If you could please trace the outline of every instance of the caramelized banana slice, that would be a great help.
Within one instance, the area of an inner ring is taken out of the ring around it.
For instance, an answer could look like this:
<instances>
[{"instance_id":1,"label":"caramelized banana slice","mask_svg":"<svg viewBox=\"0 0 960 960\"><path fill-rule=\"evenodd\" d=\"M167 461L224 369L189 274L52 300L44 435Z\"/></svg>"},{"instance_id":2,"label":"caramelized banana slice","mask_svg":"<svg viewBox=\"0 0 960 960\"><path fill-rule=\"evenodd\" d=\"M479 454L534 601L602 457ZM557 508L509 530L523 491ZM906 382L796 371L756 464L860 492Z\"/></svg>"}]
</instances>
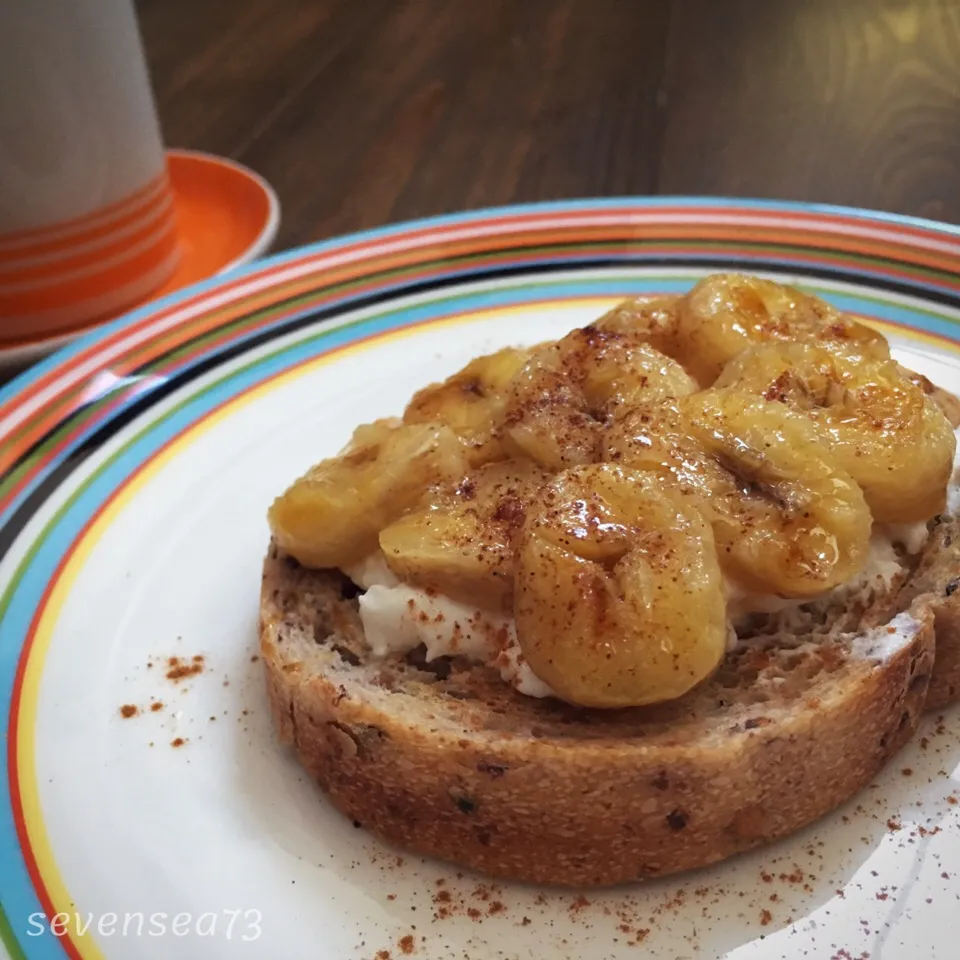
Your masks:
<instances>
[{"instance_id":1,"label":"caramelized banana slice","mask_svg":"<svg viewBox=\"0 0 960 960\"><path fill-rule=\"evenodd\" d=\"M530 351L517 348L506 348L492 354L474 359L461 370L443 382L429 386L419 391L408 404L403 418L405 423L442 423L450 427L466 444L468 461L474 466L507 457L498 434L509 383L527 360Z\"/></svg>"},{"instance_id":2,"label":"caramelized banana slice","mask_svg":"<svg viewBox=\"0 0 960 960\"><path fill-rule=\"evenodd\" d=\"M549 481L551 474L531 461L511 460L488 464L472 472L455 490L440 496L429 505L412 511L381 531L379 541L390 569L403 581L432 589L454 599L485 608L511 612L514 584L515 541L523 522L527 505L538 490Z\"/></svg>"},{"instance_id":3,"label":"caramelized banana slice","mask_svg":"<svg viewBox=\"0 0 960 960\"><path fill-rule=\"evenodd\" d=\"M960 400L953 394L937 386L925 376L915 372L897 363L901 375L921 389L925 395L931 398L941 410L954 430L960 429Z\"/></svg>"},{"instance_id":4,"label":"caramelized banana slice","mask_svg":"<svg viewBox=\"0 0 960 960\"><path fill-rule=\"evenodd\" d=\"M681 298L678 294L659 297L628 299L621 302L592 324L600 330L637 335L661 352L671 357L678 358L678 309Z\"/></svg>"},{"instance_id":5,"label":"caramelized banana slice","mask_svg":"<svg viewBox=\"0 0 960 960\"><path fill-rule=\"evenodd\" d=\"M821 300L768 280L733 274L720 274L704 278L681 300L678 310L678 333L681 363L705 386L711 385L727 363L745 349L758 344L773 341L816 341L833 344L837 349L849 349L880 359L889 359L889 347L881 334L842 315Z\"/></svg>"},{"instance_id":6,"label":"caramelized banana slice","mask_svg":"<svg viewBox=\"0 0 960 960\"><path fill-rule=\"evenodd\" d=\"M399 426L383 422L358 428L353 441L342 454L315 465L272 504L268 513L269 526L279 545L304 565L321 568L343 567L358 562L376 548L379 531L416 504L429 487L443 483L455 483L468 472L462 443L447 426L432 424Z\"/></svg>"},{"instance_id":7,"label":"caramelized banana slice","mask_svg":"<svg viewBox=\"0 0 960 960\"><path fill-rule=\"evenodd\" d=\"M663 490L654 477L608 463L574 468L558 475L532 506L520 538L517 575L516 625L519 645L533 672L565 700L586 707L619 708L659 702L679 697L712 673L724 654L726 641L725 604L721 575L710 527L695 509L674 492Z\"/></svg>"},{"instance_id":8,"label":"caramelized banana slice","mask_svg":"<svg viewBox=\"0 0 960 960\"><path fill-rule=\"evenodd\" d=\"M528 456L554 472L568 466L596 461L601 453L603 426L632 404L688 394L697 386L678 364L650 346L640 335L613 332L588 326L571 333L557 342L537 349L513 381L504 420L506 442L516 453Z\"/></svg>"},{"instance_id":9,"label":"caramelized banana slice","mask_svg":"<svg viewBox=\"0 0 960 960\"><path fill-rule=\"evenodd\" d=\"M776 344L753 349L732 360L716 382L718 387L733 385L802 410L818 427L829 442L831 453L862 489L875 521L886 523L912 523L926 520L945 509L947 485L952 469L956 443L954 432L938 405L921 388L903 377L896 363L840 354L812 344Z\"/></svg>"},{"instance_id":10,"label":"caramelized banana slice","mask_svg":"<svg viewBox=\"0 0 960 960\"><path fill-rule=\"evenodd\" d=\"M867 555L872 519L860 488L834 459L812 423L799 411L728 387L708 390L677 400L674 404L634 411L611 429L606 452L609 458L628 467L652 471L689 497L711 522L724 571L744 587L761 593L800 598L816 596L850 579L862 568Z\"/></svg>"}]
</instances>

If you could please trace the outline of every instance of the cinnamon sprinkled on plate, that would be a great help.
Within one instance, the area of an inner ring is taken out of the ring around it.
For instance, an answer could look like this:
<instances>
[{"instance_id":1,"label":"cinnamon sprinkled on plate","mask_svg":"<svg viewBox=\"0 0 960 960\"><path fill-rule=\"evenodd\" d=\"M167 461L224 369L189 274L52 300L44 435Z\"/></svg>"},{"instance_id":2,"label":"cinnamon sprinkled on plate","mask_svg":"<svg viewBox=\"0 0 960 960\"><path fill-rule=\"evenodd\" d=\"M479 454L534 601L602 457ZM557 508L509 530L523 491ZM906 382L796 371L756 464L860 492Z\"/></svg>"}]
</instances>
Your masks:
<instances>
[{"instance_id":1,"label":"cinnamon sprinkled on plate","mask_svg":"<svg viewBox=\"0 0 960 960\"><path fill-rule=\"evenodd\" d=\"M167 679L177 683L190 677L195 676L203 672L205 663L203 655L196 655L189 661L184 658L173 656L167 659L167 671L165 675Z\"/></svg>"}]
</instances>

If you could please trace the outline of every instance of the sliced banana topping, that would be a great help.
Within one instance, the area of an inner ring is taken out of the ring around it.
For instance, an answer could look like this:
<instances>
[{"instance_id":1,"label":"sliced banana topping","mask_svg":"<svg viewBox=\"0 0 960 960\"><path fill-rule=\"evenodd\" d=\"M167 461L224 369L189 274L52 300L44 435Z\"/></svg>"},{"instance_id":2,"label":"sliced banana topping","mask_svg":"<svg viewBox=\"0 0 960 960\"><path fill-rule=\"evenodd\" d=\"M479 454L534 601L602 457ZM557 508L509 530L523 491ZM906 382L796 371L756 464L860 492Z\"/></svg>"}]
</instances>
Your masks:
<instances>
[{"instance_id":1,"label":"sliced banana topping","mask_svg":"<svg viewBox=\"0 0 960 960\"><path fill-rule=\"evenodd\" d=\"M741 391L715 388L678 400L675 404L632 413L611 431L607 446L608 458L630 468L649 470L694 502L712 524L723 570L750 590L788 597L814 597L844 582L860 569L867 555L872 520L860 488L837 463L811 423L799 412Z\"/></svg>"},{"instance_id":2,"label":"sliced banana topping","mask_svg":"<svg viewBox=\"0 0 960 960\"><path fill-rule=\"evenodd\" d=\"M539 489L551 479L551 474L531 461L510 460L486 465L473 472L452 490L441 492L430 502L413 510L391 524L380 533L379 541L389 568L403 581L437 591L459 601L494 610L511 611L513 603L515 543L525 516L527 505Z\"/></svg>"},{"instance_id":3,"label":"sliced banana topping","mask_svg":"<svg viewBox=\"0 0 960 960\"><path fill-rule=\"evenodd\" d=\"M921 525L943 509L957 445L949 417L960 423L960 403L891 360L884 337L813 297L767 280L722 273L703 279L687 295L623 301L595 322L554 342L481 356L454 375L415 394L400 421L380 421L358 428L348 449L311 469L272 504L268 520L279 546L306 565L354 570L373 554L385 561L397 588L477 608L477 616L514 624L520 661L561 698L587 707L631 707L680 697L714 671L727 646L731 583L763 609L803 603L850 584L867 568L874 525Z\"/></svg>"},{"instance_id":4,"label":"sliced banana topping","mask_svg":"<svg viewBox=\"0 0 960 960\"><path fill-rule=\"evenodd\" d=\"M836 460L860 484L875 521L883 523L910 523L926 520L944 509L956 442L954 432L939 406L920 386L903 376L897 363L835 352L813 344L794 343L771 345L747 351L730 361L717 381L717 386L733 385L804 412L818 427Z\"/></svg>"},{"instance_id":5,"label":"sliced banana topping","mask_svg":"<svg viewBox=\"0 0 960 960\"><path fill-rule=\"evenodd\" d=\"M676 358L680 352L678 318L681 296L675 295L624 300L592 324L600 330L638 335L656 349L668 356Z\"/></svg>"},{"instance_id":6,"label":"sliced banana topping","mask_svg":"<svg viewBox=\"0 0 960 960\"><path fill-rule=\"evenodd\" d=\"M477 358L445 381L420 390L408 404L403 418L405 423L441 423L450 427L466 444L468 462L474 466L506 458L501 439L502 414L507 400L507 390L514 376L528 359L529 351L516 348L505 348L493 354Z\"/></svg>"},{"instance_id":7,"label":"sliced banana topping","mask_svg":"<svg viewBox=\"0 0 960 960\"><path fill-rule=\"evenodd\" d=\"M839 313L819 299L768 280L734 274L723 274L704 278L682 299L678 312L678 337L682 346L681 362L704 387L711 385L729 361L749 347L766 342L817 341L833 344L837 349L848 348L883 359L889 358L889 347L881 334Z\"/></svg>"},{"instance_id":8,"label":"sliced banana topping","mask_svg":"<svg viewBox=\"0 0 960 960\"><path fill-rule=\"evenodd\" d=\"M320 568L340 568L360 562L377 547L380 530L417 504L430 487L459 480L467 470L463 446L448 426L432 424L398 426L387 423L361 426L354 434L354 440L343 454L315 465L271 505L267 518L278 545L303 564Z\"/></svg>"},{"instance_id":9,"label":"sliced banana topping","mask_svg":"<svg viewBox=\"0 0 960 960\"><path fill-rule=\"evenodd\" d=\"M623 707L640 705L679 697L714 671L725 651L727 631L723 583L710 528L692 504L660 485L652 474L628 471L614 464L598 464L566 470L542 491L524 526L519 546L515 616L520 647L532 670L563 698L588 707Z\"/></svg>"},{"instance_id":10,"label":"sliced banana topping","mask_svg":"<svg viewBox=\"0 0 960 960\"><path fill-rule=\"evenodd\" d=\"M574 331L555 343L537 349L514 379L505 413L505 438L515 453L532 458L549 469L558 470L567 466L596 462L602 451L602 434L606 425L637 402L652 402L693 392L698 386L680 365L655 349L640 336L589 326Z\"/></svg>"}]
</instances>

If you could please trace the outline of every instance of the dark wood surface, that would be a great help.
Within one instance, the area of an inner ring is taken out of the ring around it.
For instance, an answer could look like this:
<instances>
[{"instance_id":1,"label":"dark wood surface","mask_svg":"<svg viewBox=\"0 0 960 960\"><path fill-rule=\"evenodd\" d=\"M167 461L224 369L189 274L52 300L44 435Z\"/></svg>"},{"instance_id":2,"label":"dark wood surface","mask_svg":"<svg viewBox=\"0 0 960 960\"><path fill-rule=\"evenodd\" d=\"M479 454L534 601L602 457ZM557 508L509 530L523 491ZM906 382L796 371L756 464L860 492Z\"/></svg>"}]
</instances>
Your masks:
<instances>
[{"instance_id":1,"label":"dark wood surface","mask_svg":"<svg viewBox=\"0 0 960 960\"><path fill-rule=\"evenodd\" d=\"M774 197L852 204L960 222L960 0L323 0L139 0L137 5L166 143L207 150L243 161L271 181L284 206L279 248L409 217L510 202L580 196L668 193Z\"/></svg>"}]
</instances>

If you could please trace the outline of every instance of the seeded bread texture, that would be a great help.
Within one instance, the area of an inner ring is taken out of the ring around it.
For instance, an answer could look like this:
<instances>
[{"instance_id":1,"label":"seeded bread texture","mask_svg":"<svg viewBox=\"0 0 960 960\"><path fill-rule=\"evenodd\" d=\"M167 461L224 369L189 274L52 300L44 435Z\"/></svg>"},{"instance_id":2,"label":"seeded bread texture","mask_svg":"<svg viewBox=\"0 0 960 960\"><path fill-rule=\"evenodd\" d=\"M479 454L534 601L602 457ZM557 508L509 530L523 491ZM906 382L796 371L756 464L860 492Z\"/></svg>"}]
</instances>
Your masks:
<instances>
[{"instance_id":1,"label":"seeded bread texture","mask_svg":"<svg viewBox=\"0 0 960 960\"><path fill-rule=\"evenodd\" d=\"M492 876L559 885L604 886L701 867L782 837L825 815L866 785L913 733L925 706L941 626L953 631L956 613L938 569L954 551L938 534L919 561L918 571L858 616L868 628L851 631L840 616L833 627L817 616L806 634L759 633L730 652L712 679L670 704L610 712L585 710L521 695L490 669L447 657L427 665L417 651L403 659L374 661L366 648L353 584L337 572L308 570L271 547L264 565L260 620L260 644L276 729L341 812L402 849L454 862Z\"/></svg>"}]
</instances>

